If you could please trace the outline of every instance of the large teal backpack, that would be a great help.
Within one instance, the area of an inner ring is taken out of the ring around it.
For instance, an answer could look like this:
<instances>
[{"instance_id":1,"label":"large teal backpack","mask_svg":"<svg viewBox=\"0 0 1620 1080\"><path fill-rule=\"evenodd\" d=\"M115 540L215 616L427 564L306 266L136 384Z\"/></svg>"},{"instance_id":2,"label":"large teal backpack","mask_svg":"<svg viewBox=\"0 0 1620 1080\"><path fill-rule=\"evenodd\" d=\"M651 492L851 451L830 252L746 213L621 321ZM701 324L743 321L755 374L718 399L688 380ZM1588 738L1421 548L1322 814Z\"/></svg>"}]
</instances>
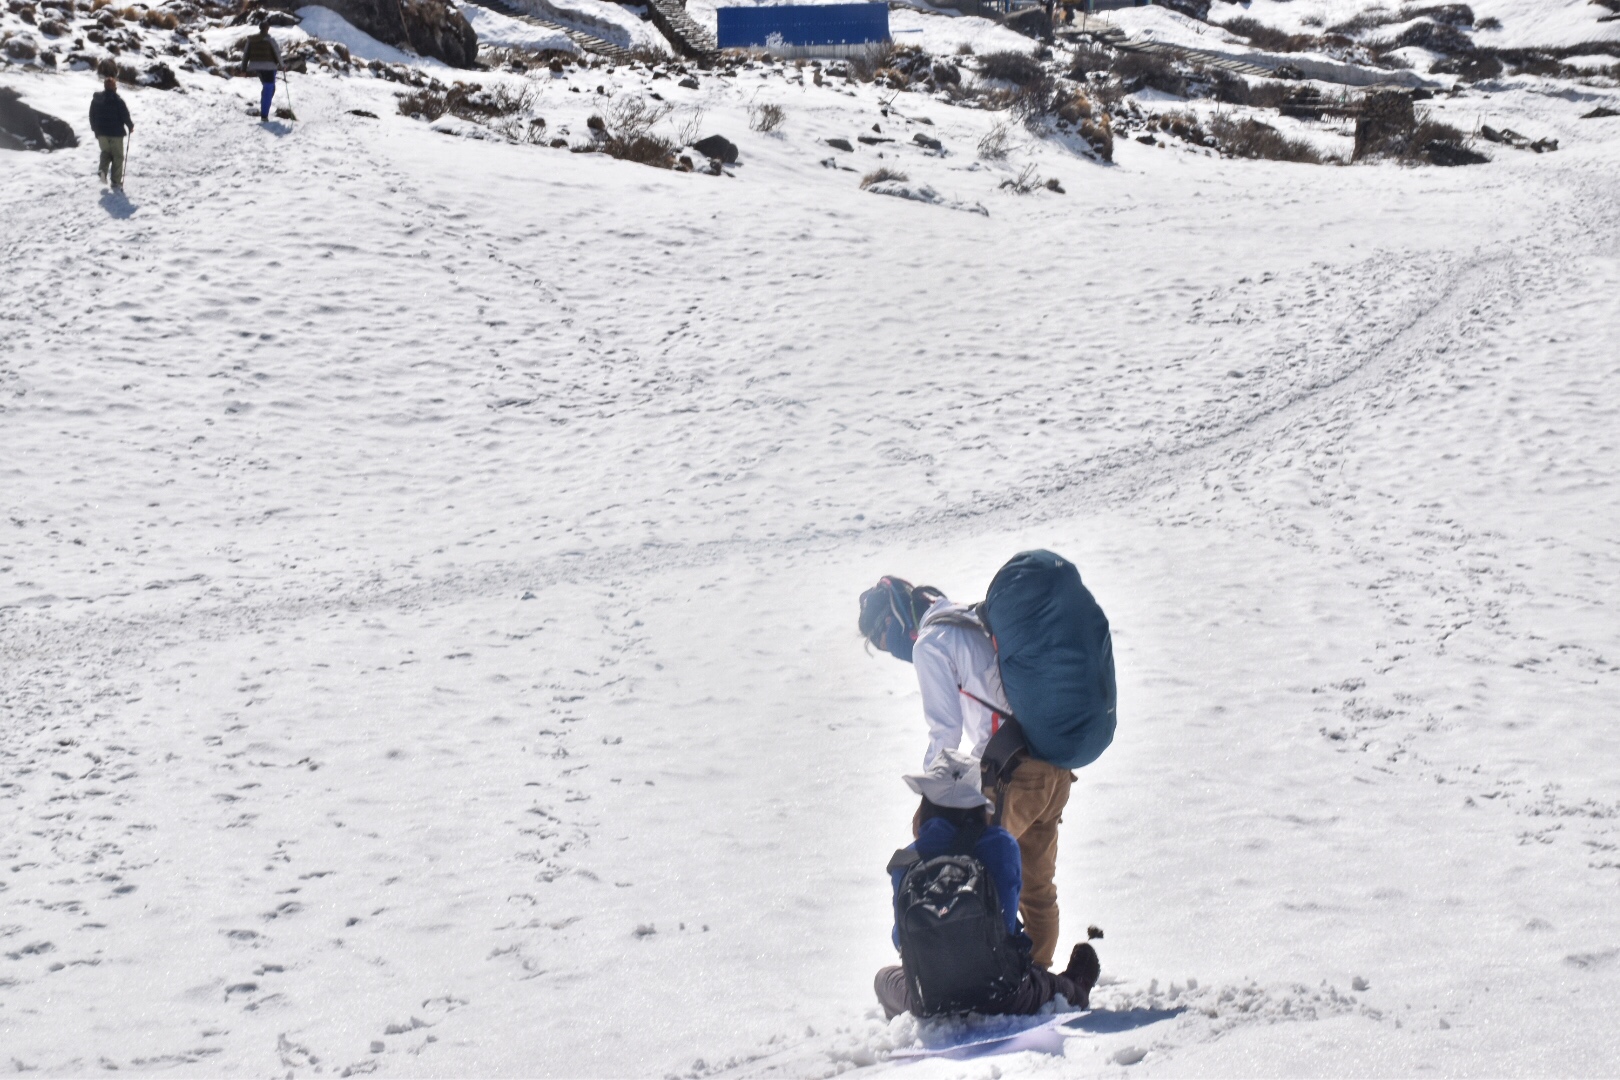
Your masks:
<instances>
[{"instance_id":1,"label":"large teal backpack","mask_svg":"<svg viewBox=\"0 0 1620 1080\"><path fill-rule=\"evenodd\" d=\"M997 573L979 610L995 646L1004 693L1032 757L1072 770L1094 762L1112 742L1116 726L1116 686L1109 622L1071 562L1049 551L1037 550L1017 554Z\"/></svg>"}]
</instances>

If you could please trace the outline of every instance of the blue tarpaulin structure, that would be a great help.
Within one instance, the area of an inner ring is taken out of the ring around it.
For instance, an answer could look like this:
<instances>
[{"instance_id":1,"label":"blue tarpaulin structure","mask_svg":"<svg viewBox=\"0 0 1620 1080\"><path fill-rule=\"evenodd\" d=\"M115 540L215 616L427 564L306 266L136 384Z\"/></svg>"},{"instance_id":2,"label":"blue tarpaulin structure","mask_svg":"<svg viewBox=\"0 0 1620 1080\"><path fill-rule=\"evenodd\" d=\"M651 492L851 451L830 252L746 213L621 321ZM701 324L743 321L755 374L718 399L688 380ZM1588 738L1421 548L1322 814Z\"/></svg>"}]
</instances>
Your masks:
<instances>
[{"instance_id":1,"label":"blue tarpaulin structure","mask_svg":"<svg viewBox=\"0 0 1620 1080\"><path fill-rule=\"evenodd\" d=\"M785 56L820 54L839 55L890 40L887 3L877 2L816 5L792 5L749 7L722 7L717 10L717 44L720 49L761 49Z\"/></svg>"}]
</instances>

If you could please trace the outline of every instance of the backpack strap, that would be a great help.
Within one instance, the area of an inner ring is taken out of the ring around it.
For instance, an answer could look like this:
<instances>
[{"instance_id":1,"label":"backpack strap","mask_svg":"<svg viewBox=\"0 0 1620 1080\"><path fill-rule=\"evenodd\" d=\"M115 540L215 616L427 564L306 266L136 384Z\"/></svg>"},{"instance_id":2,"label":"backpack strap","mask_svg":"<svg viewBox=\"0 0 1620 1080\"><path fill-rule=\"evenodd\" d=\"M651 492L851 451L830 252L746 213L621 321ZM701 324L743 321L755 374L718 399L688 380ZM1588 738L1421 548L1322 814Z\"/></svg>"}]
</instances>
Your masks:
<instances>
[{"instance_id":1,"label":"backpack strap","mask_svg":"<svg viewBox=\"0 0 1620 1080\"><path fill-rule=\"evenodd\" d=\"M994 705L959 686L959 693L979 704L991 713L991 730L993 735L1002 727L1004 722L1014 721L1016 717L1007 709Z\"/></svg>"},{"instance_id":2,"label":"backpack strap","mask_svg":"<svg viewBox=\"0 0 1620 1080\"><path fill-rule=\"evenodd\" d=\"M981 786L993 792L994 814L992 823L997 826L1001 825L1006 791L1012 777L1021 763L1031 755L1027 742L1016 718L1008 716L986 745L981 760Z\"/></svg>"},{"instance_id":3,"label":"backpack strap","mask_svg":"<svg viewBox=\"0 0 1620 1080\"><path fill-rule=\"evenodd\" d=\"M912 847L897 849L886 867L886 871L891 875L897 871L906 871L921 861L921 857Z\"/></svg>"}]
</instances>

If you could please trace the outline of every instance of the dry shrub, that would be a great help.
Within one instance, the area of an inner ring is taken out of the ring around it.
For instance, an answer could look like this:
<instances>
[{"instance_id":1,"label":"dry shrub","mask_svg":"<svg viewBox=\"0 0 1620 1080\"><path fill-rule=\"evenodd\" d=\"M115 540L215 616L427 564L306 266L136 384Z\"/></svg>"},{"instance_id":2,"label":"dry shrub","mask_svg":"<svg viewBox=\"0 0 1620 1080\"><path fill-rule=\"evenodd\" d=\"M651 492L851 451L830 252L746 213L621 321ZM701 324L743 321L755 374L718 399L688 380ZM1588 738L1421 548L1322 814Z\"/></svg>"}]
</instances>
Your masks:
<instances>
[{"instance_id":1,"label":"dry shrub","mask_svg":"<svg viewBox=\"0 0 1620 1080\"><path fill-rule=\"evenodd\" d=\"M1098 120L1085 120L1080 124L1079 133L1101 160L1112 163L1113 157L1114 141L1109 117L1105 114Z\"/></svg>"},{"instance_id":2,"label":"dry shrub","mask_svg":"<svg viewBox=\"0 0 1620 1080\"><path fill-rule=\"evenodd\" d=\"M1011 126L1005 122L996 122L977 144L978 156L987 160L1001 160L1006 158L1013 145Z\"/></svg>"},{"instance_id":3,"label":"dry shrub","mask_svg":"<svg viewBox=\"0 0 1620 1080\"><path fill-rule=\"evenodd\" d=\"M1187 86L1185 78L1173 62L1164 54L1152 53L1122 52L1115 58L1111 70L1119 80L1125 92L1133 92L1146 88L1155 89L1174 96L1186 96Z\"/></svg>"},{"instance_id":4,"label":"dry shrub","mask_svg":"<svg viewBox=\"0 0 1620 1080\"><path fill-rule=\"evenodd\" d=\"M608 106L605 127L609 134L601 146L602 151L617 159L660 168L673 168L679 145L669 139L652 134L652 129L672 112L673 107L665 103L655 103L644 98L625 95L614 99Z\"/></svg>"},{"instance_id":5,"label":"dry shrub","mask_svg":"<svg viewBox=\"0 0 1620 1080\"><path fill-rule=\"evenodd\" d=\"M1468 146L1462 133L1454 127L1425 118L1421 119L1413 131L1408 143L1408 160L1424 162L1433 165L1447 167L1487 163L1489 158Z\"/></svg>"},{"instance_id":6,"label":"dry shrub","mask_svg":"<svg viewBox=\"0 0 1620 1080\"><path fill-rule=\"evenodd\" d=\"M1197 116L1189 112L1166 113L1155 117L1149 123L1149 129L1156 129L1192 143L1207 146L1210 140L1203 129Z\"/></svg>"},{"instance_id":7,"label":"dry shrub","mask_svg":"<svg viewBox=\"0 0 1620 1080\"><path fill-rule=\"evenodd\" d=\"M614 99L608 105L607 125L614 137L630 141L641 139L649 135L652 128L672 112L674 108L665 102L654 103L645 98L625 95Z\"/></svg>"},{"instance_id":8,"label":"dry shrub","mask_svg":"<svg viewBox=\"0 0 1620 1080\"><path fill-rule=\"evenodd\" d=\"M895 49L894 44L885 42L872 49L851 56L847 59L846 68L849 77L861 82L872 82L877 73L886 68L891 68Z\"/></svg>"},{"instance_id":9,"label":"dry shrub","mask_svg":"<svg viewBox=\"0 0 1620 1080\"><path fill-rule=\"evenodd\" d=\"M768 133L777 129L785 118L785 112L781 106L773 103L750 105L748 111L750 129L757 132Z\"/></svg>"},{"instance_id":10,"label":"dry shrub","mask_svg":"<svg viewBox=\"0 0 1620 1080\"><path fill-rule=\"evenodd\" d=\"M1333 25L1327 28L1327 34L1354 35L1392 22L1401 21L1400 16L1391 13L1386 7L1374 6L1349 19Z\"/></svg>"},{"instance_id":11,"label":"dry shrub","mask_svg":"<svg viewBox=\"0 0 1620 1080\"><path fill-rule=\"evenodd\" d=\"M1039 79L1018 88L1011 94L1007 104L1013 113L1032 127L1037 126L1039 121L1058 112L1069 96L1068 91L1052 76L1043 73Z\"/></svg>"},{"instance_id":12,"label":"dry shrub","mask_svg":"<svg viewBox=\"0 0 1620 1080\"><path fill-rule=\"evenodd\" d=\"M875 84L897 90L903 89L910 83L908 77L901 71L892 67L883 67L874 72L871 81Z\"/></svg>"},{"instance_id":13,"label":"dry shrub","mask_svg":"<svg viewBox=\"0 0 1620 1080\"><path fill-rule=\"evenodd\" d=\"M179 21L175 15L169 12L149 9L140 14L140 23L147 28L174 30L178 27Z\"/></svg>"},{"instance_id":14,"label":"dry shrub","mask_svg":"<svg viewBox=\"0 0 1620 1080\"><path fill-rule=\"evenodd\" d=\"M643 134L628 138L615 134L602 144L602 151L617 159L660 168L671 168L675 165L677 147L668 139L648 134Z\"/></svg>"},{"instance_id":15,"label":"dry shrub","mask_svg":"<svg viewBox=\"0 0 1620 1080\"><path fill-rule=\"evenodd\" d=\"M676 141L678 146L684 147L689 146L696 142L700 136L703 128L706 112L702 107L693 107L678 129Z\"/></svg>"},{"instance_id":16,"label":"dry shrub","mask_svg":"<svg viewBox=\"0 0 1620 1080\"><path fill-rule=\"evenodd\" d=\"M630 49L631 62L645 65L650 67L669 62L671 58L669 54L656 47L643 44Z\"/></svg>"},{"instance_id":17,"label":"dry shrub","mask_svg":"<svg viewBox=\"0 0 1620 1080\"><path fill-rule=\"evenodd\" d=\"M397 105L398 113L432 123L447 113L467 121L481 124L514 141L530 141L532 130L527 118L537 99L537 91L531 86L500 83L485 87L464 83L456 83L447 89L437 84L399 95Z\"/></svg>"},{"instance_id":18,"label":"dry shrub","mask_svg":"<svg viewBox=\"0 0 1620 1080\"><path fill-rule=\"evenodd\" d=\"M898 170L887 167L881 167L867 174L860 180L860 188L864 190L877 183L887 181L908 182L909 178L907 174Z\"/></svg>"},{"instance_id":19,"label":"dry shrub","mask_svg":"<svg viewBox=\"0 0 1620 1080\"><path fill-rule=\"evenodd\" d=\"M1047 77L1045 70L1039 61L1029 54L1015 51L1000 51L987 54L979 58L979 72L982 78L1004 81L1021 88L1030 86Z\"/></svg>"},{"instance_id":20,"label":"dry shrub","mask_svg":"<svg viewBox=\"0 0 1620 1080\"><path fill-rule=\"evenodd\" d=\"M398 112L402 115L431 122L437 120L447 112L446 95L441 91L425 89L411 93L399 95L397 105Z\"/></svg>"},{"instance_id":21,"label":"dry shrub","mask_svg":"<svg viewBox=\"0 0 1620 1080\"><path fill-rule=\"evenodd\" d=\"M1299 52L1314 49L1321 44L1320 39L1312 35L1292 34L1267 26L1249 17L1237 17L1221 25L1223 29L1247 38L1257 48L1277 52Z\"/></svg>"},{"instance_id":22,"label":"dry shrub","mask_svg":"<svg viewBox=\"0 0 1620 1080\"><path fill-rule=\"evenodd\" d=\"M1189 89L1201 97L1206 97L1228 104L1245 105L1250 104L1254 89L1246 79L1235 73L1224 69L1197 67L1192 73L1189 83Z\"/></svg>"},{"instance_id":23,"label":"dry shrub","mask_svg":"<svg viewBox=\"0 0 1620 1080\"><path fill-rule=\"evenodd\" d=\"M1110 70L1114 60L1114 54L1106 48L1093 44L1081 44L1076 48L1068 74L1071 79L1084 80L1093 72L1105 72Z\"/></svg>"},{"instance_id":24,"label":"dry shrub","mask_svg":"<svg viewBox=\"0 0 1620 1080\"><path fill-rule=\"evenodd\" d=\"M999 189L1010 190L1016 194L1028 194L1044 186L1046 182L1037 175L1033 164L1026 164L1016 178L1010 178L1001 182Z\"/></svg>"},{"instance_id":25,"label":"dry shrub","mask_svg":"<svg viewBox=\"0 0 1620 1080\"><path fill-rule=\"evenodd\" d=\"M1222 152L1237 157L1318 164L1323 160L1319 151L1307 141L1288 138L1275 128L1251 118L1234 120L1226 116L1217 116L1210 121L1209 129Z\"/></svg>"},{"instance_id":26,"label":"dry shrub","mask_svg":"<svg viewBox=\"0 0 1620 1080\"><path fill-rule=\"evenodd\" d=\"M1094 107L1091 99L1085 92L1075 89L1063 88L1053 98L1054 113L1061 122L1073 125L1090 118L1094 115Z\"/></svg>"}]
</instances>

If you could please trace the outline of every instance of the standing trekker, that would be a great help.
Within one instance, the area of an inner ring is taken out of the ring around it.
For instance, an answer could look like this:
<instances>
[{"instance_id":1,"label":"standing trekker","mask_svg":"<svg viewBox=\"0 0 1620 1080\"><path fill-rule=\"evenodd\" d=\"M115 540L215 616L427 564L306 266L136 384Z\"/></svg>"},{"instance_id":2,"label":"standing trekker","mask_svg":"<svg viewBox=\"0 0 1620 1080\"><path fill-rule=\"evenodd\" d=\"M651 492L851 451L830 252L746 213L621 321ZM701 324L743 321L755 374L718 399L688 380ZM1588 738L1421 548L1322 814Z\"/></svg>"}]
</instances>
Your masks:
<instances>
[{"instance_id":1,"label":"standing trekker","mask_svg":"<svg viewBox=\"0 0 1620 1080\"><path fill-rule=\"evenodd\" d=\"M995 821L1019 841L1023 882L1019 906L1037 966L1051 967L1060 933L1055 876L1058 828L1075 778L1071 770L1093 762L1112 740L1115 722L1115 694L1111 639L1107 621L1070 563L1047 551L1020 553L996 574L984 603L970 606L951 603L940 591L887 576L861 596L860 630L870 643L916 666L930 737L928 755L956 748L966 734L973 756L984 758L984 788L995 793Z\"/></svg>"},{"instance_id":2,"label":"standing trekker","mask_svg":"<svg viewBox=\"0 0 1620 1080\"><path fill-rule=\"evenodd\" d=\"M98 173L100 180L105 183L109 181L113 190L121 191L123 186L125 158L125 137L135 128L126 104L117 91L117 79L108 76L104 82L104 89L94 94L89 110L89 120L100 149Z\"/></svg>"},{"instance_id":3,"label":"standing trekker","mask_svg":"<svg viewBox=\"0 0 1620 1080\"><path fill-rule=\"evenodd\" d=\"M279 48L271 35L268 20L259 24L258 32L246 40L243 47L243 70L250 74L257 74L261 82L260 117L262 122L268 121L275 90L276 78L283 62Z\"/></svg>"},{"instance_id":4,"label":"standing trekker","mask_svg":"<svg viewBox=\"0 0 1620 1080\"><path fill-rule=\"evenodd\" d=\"M896 852L888 867L893 883L895 923L893 939L903 962L879 970L873 987L889 1019L906 1010L919 1017L963 1013L1031 1015L1060 993L1075 1007L1084 1009L1101 970L1089 940L1074 947L1066 970L1058 975L1030 962L1030 941L1020 928L1016 914L1022 882L1019 848L1010 833L988 821L987 800L980 789L979 762L954 750L945 750L923 774L904 776L907 786L923 797L914 828L915 842Z\"/></svg>"}]
</instances>

